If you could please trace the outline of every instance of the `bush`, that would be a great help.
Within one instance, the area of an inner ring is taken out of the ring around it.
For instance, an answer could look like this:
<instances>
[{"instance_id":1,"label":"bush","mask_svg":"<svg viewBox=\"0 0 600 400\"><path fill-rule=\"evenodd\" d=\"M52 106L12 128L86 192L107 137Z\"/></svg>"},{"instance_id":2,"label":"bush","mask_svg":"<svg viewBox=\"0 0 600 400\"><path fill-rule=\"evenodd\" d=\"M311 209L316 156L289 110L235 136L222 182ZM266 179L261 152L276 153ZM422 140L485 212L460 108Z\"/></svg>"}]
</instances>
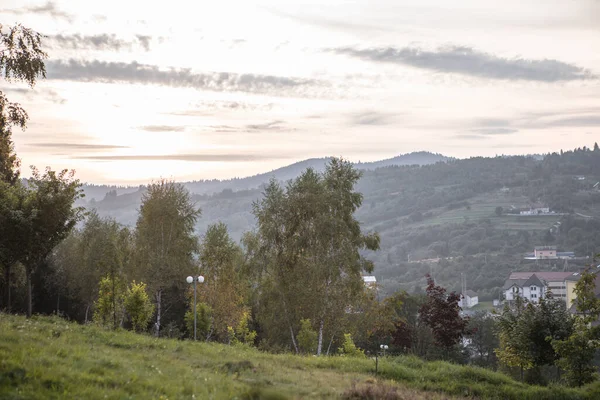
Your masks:
<instances>
[{"instance_id":1,"label":"bush","mask_svg":"<svg viewBox=\"0 0 600 400\"><path fill-rule=\"evenodd\" d=\"M364 350L358 348L355 344L352 338L352 334L344 334L344 342L342 343L342 347L338 348L338 353L343 356L356 357L365 358Z\"/></svg>"},{"instance_id":2,"label":"bush","mask_svg":"<svg viewBox=\"0 0 600 400\"><path fill-rule=\"evenodd\" d=\"M199 303L196 305L197 319L196 325L197 333L197 337L204 338L208 341L209 336L212 326L212 308L208 304L204 303ZM193 304L191 309L187 311L184 317L188 334L190 338L193 338L194 330L194 321Z\"/></svg>"},{"instance_id":3,"label":"bush","mask_svg":"<svg viewBox=\"0 0 600 400\"><path fill-rule=\"evenodd\" d=\"M316 331L312 327L310 319L301 319L301 328L297 336L297 340L301 351L305 353L315 353L318 342L318 335Z\"/></svg>"},{"instance_id":4,"label":"bush","mask_svg":"<svg viewBox=\"0 0 600 400\"><path fill-rule=\"evenodd\" d=\"M146 291L146 285L141 281L138 285L134 280L125 295L124 302L125 309L131 320L134 331L138 332L144 330L147 326L154 312L154 305L152 304Z\"/></svg>"}]
</instances>

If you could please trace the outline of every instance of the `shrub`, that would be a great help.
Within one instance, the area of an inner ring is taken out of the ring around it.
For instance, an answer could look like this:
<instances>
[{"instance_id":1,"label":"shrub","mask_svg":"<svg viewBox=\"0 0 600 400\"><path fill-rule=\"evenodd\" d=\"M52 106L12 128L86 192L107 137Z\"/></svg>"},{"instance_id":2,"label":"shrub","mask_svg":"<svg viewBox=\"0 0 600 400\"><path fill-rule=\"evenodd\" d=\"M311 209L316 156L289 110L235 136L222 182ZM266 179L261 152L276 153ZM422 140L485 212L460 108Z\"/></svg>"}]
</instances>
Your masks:
<instances>
[{"instance_id":1,"label":"shrub","mask_svg":"<svg viewBox=\"0 0 600 400\"><path fill-rule=\"evenodd\" d=\"M338 352L340 355L352 357L358 357L363 358L365 357L364 350L358 348L355 344L352 338L352 334L344 334L344 340L342 344L342 347L338 348Z\"/></svg>"},{"instance_id":2,"label":"shrub","mask_svg":"<svg viewBox=\"0 0 600 400\"><path fill-rule=\"evenodd\" d=\"M138 332L146 328L154 312L154 306L151 302L146 290L146 285L141 281L138 285L134 280L125 295L124 303L125 309L129 316L134 330Z\"/></svg>"},{"instance_id":3,"label":"shrub","mask_svg":"<svg viewBox=\"0 0 600 400\"><path fill-rule=\"evenodd\" d=\"M310 319L301 319L301 328L297 336L298 344L302 352L309 353L315 353L318 342L318 335L316 331L312 327Z\"/></svg>"}]
</instances>

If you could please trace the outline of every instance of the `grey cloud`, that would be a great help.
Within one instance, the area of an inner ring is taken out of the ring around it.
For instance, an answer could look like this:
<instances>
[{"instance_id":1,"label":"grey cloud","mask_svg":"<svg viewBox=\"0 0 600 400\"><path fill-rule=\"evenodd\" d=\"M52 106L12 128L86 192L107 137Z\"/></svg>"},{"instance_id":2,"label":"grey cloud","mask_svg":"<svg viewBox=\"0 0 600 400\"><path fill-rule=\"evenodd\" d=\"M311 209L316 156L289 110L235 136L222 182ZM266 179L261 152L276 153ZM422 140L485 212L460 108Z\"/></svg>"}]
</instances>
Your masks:
<instances>
[{"instance_id":1,"label":"grey cloud","mask_svg":"<svg viewBox=\"0 0 600 400\"><path fill-rule=\"evenodd\" d=\"M390 115L372 111L367 111L351 114L351 119L353 124L360 125L385 125L389 123Z\"/></svg>"},{"instance_id":2,"label":"grey cloud","mask_svg":"<svg viewBox=\"0 0 600 400\"><path fill-rule=\"evenodd\" d=\"M119 39L116 35L112 34L86 35L75 34L73 35L65 35L59 34L47 36L50 42L50 44L60 48L83 49L110 50L114 50L118 51L124 48L131 49L135 42ZM137 35L136 40L140 47L144 48L147 52L150 47L151 36Z\"/></svg>"},{"instance_id":3,"label":"grey cloud","mask_svg":"<svg viewBox=\"0 0 600 400\"><path fill-rule=\"evenodd\" d=\"M477 134L486 135L499 135L510 134L518 132L518 129L499 127L491 127L489 128L482 128L470 129L469 131Z\"/></svg>"},{"instance_id":4,"label":"grey cloud","mask_svg":"<svg viewBox=\"0 0 600 400\"><path fill-rule=\"evenodd\" d=\"M35 6L24 7L19 9L15 9L1 10L8 12L19 15L30 13L33 14L46 14L51 16L55 18L64 18L70 21L72 20L72 15L65 12L57 8L54 2L49 1L43 5Z\"/></svg>"},{"instance_id":5,"label":"grey cloud","mask_svg":"<svg viewBox=\"0 0 600 400\"><path fill-rule=\"evenodd\" d=\"M75 159L79 159L99 161L178 161L201 162L232 162L255 161L261 161L279 159L286 159L291 157L278 155L279 156L260 154L169 154L167 155L125 155L103 156L90 156L72 157Z\"/></svg>"},{"instance_id":6,"label":"grey cloud","mask_svg":"<svg viewBox=\"0 0 600 400\"><path fill-rule=\"evenodd\" d=\"M561 118L549 121L538 121L531 123L535 127L600 127L600 116L596 115L590 115L588 116L581 116L569 117Z\"/></svg>"},{"instance_id":7,"label":"grey cloud","mask_svg":"<svg viewBox=\"0 0 600 400\"><path fill-rule=\"evenodd\" d=\"M252 124L245 126L250 130L259 130L263 131L265 130L276 131L280 131L286 129L282 126L283 122L283 121L276 120L271 122L260 124Z\"/></svg>"},{"instance_id":8,"label":"grey cloud","mask_svg":"<svg viewBox=\"0 0 600 400\"><path fill-rule=\"evenodd\" d=\"M151 50L150 49L150 43L152 39L151 36L143 35L136 35L136 37L139 42L143 48L147 51Z\"/></svg>"},{"instance_id":9,"label":"grey cloud","mask_svg":"<svg viewBox=\"0 0 600 400\"><path fill-rule=\"evenodd\" d=\"M47 148L64 149L89 150L103 150L122 149L131 148L128 146L111 145L97 144L69 143L51 143L36 143L28 144L29 147Z\"/></svg>"},{"instance_id":10,"label":"grey cloud","mask_svg":"<svg viewBox=\"0 0 600 400\"><path fill-rule=\"evenodd\" d=\"M130 63L95 61L82 61L71 59L67 61L48 61L47 66L47 79L53 79L92 82L121 82L163 85L173 87L184 87L221 92L226 91L234 91L254 93L264 93L278 91L293 90L316 82L309 80L275 76L269 75L241 74L222 72L208 73L195 73L188 69L177 69L173 68L162 70L157 66L141 64L134 61Z\"/></svg>"},{"instance_id":11,"label":"grey cloud","mask_svg":"<svg viewBox=\"0 0 600 400\"><path fill-rule=\"evenodd\" d=\"M456 134L458 135L453 135L453 137L458 139L477 140L488 139L488 137L483 135L473 134Z\"/></svg>"},{"instance_id":12,"label":"grey cloud","mask_svg":"<svg viewBox=\"0 0 600 400\"><path fill-rule=\"evenodd\" d=\"M146 126L142 126L138 128L143 131L152 132L181 132L185 131L186 127L184 126L179 126L159 125L150 125Z\"/></svg>"},{"instance_id":13,"label":"grey cloud","mask_svg":"<svg viewBox=\"0 0 600 400\"><path fill-rule=\"evenodd\" d=\"M454 73L477 77L505 80L518 80L551 82L596 79L597 77L587 70L578 66L552 59L534 60L519 58L509 59L478 51L468 47L452 46L430 51L410 47L398 48L376 48L360 49L349 47L336 48L328 50L337 54L346 55L368 61L399 64L446 73Z\"/></svg>"}]
</instances>

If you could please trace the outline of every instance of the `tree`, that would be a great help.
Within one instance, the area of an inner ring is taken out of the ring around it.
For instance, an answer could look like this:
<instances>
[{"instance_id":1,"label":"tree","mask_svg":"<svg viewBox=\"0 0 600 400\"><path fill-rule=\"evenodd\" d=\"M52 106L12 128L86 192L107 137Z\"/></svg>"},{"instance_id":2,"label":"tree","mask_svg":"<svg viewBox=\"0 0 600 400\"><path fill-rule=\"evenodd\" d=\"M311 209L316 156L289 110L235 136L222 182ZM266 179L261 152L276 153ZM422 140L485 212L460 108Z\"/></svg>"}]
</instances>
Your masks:
<instances>
[{"instance_id":1,"label":"tree","mask_svg":"<svg viewBox=\"0 0 600 400\"><path fill-rule=\"evenodd\" d=\"M162 180L150 185L142 197L142 203L136 226L135 247L138 276L147 282L148 290L153 293L156 306L155 334L159 337L163 312L162 305L162 296L165 289L173 286L180 287L186 275L195 270L193 258L198 249L197 239L194 234L194 226L201 211L192 203L189 193L184 187L171 181Z\"/></svg>"},{"instance_id":2,"label":"tree","mask_svg":"<svg viewBox=\"0 0 600 400\"><path fill-rule=\"evenodd\" d=\"M27 316L30 317L32 313L32 294L31 277L35 270L48 256L53 249L69 234L76 224L84 215L84 209L80 207L73 207L74 203L78 198L83 197L79 181L74 178L74 171L64 170L58 173L48 168L42 176L37 169L33 168L32 175L27 189L23 191L24 197L21 204L22 223L13 234L21 240L22 251L20 261L25 267L27 283Z\"/></svg>"},{"instance_id":3,"label":"tree","mask_svg":"<svg viewBox=\"0 0 600 400\"><path fill-rule=\"evenodd\" d=\"M146 328L154 312L154 307L146 291L146 286L143 282L137 283L133 281L127 291L124 298L124 307L131 321L134 331L139 332Z\"/></svg>"},{"instance_id":4,"label":"tree","mask_svg":"<svg viewBox=\"0 0 600 400\"><path fill-rule=\"evenodd\" d=\"M201 286L200 299L211 307L213 320L212 325L217 338L223 341L228 340L228 327L235 328L248 310L246 303L246 286L247 279L243 276L241 248L229 237L226 226L222 223L209 226L200 245L200 262L205 278L205 283Z\"/></svg>"},{"instance_id":5,"label":"tree","mask_svg":"<svg viewBox=\"0 0 600 400\"><path fill-rule=\"evenodd\" d=\"M461 295L454 292L447 294L446 289L440 286L436 285L432 277L428 273L427 278L428 285L426 289L427 297L426 303L422 305L420 311L421 319L431 328L436 344L442 347L447 352L460 341L461 337L466 333L466 329L468 322L468 318L461 317L459 303Z\"/></svg>"},{"instance_id":6,"label":"tree","mask_svg":"<svg viewBox=\"0 0 600 400\"><path fill-rule=\"evenodd\" d=\"M524 370L531 369L534 365L534 358L530 351L530 342L529 335L531 331L532 314L533 306L524 302L521 297L517 297L513 308L506 304L503 311L498 320L500 347L495 351L499 361L505 365L512 367L519 367L521 380L524 378Z\"/></svg>"},{"instance_id":7,"label":"tree","mask_svg":"<svg viewBox=\"0 0 600 400\"><path fill-rule=\"evenodd\" d=\"M2 194L0 200L0 210L2 214L0 225L0 231L4 227L9 233L0 235L0 267L4 267L5 277L6 306L9 313L11 305L11 269L18 257L14 247L15 241L14 228L21 226L23 213L18 207L22 205L26 196L21 188L16 188L17 193L10 188L18 184L20 162L14 150L14 145L11 138L11 126L16 125L25 130L28 118L26 111L17 103L10 102L4 92L0 90L0 190ZM45 78L45 68L44 61L47 57L46 53L41 50L41 35L20 25L16 25L4 31L4 26L0 23L0 72L7 81L25 81L32 88L39 77Z\"/></svg>"},{"instance_id":8,"label":"tree","mask_svg":"<svg viewBox=\"0 0 600 400\"><path fill-rule=\"evenodd\" d=\"M597 338L597 327L590 327L591 323L596 321L600 313L600 301L595 294L597 276L587 268L582 274L574 289L576 297L574 304L578 313L574 318L574 327L570 336L566 338L555 338L551 343L559 358L557 364L566 371L565 378L568 384L572 386L580 386L596 379L596 369L592 364L597 350L600 346L600 342Z\"/></svg>"},{"instance_id":9,"label":"tree","mask_svg":"<svg viewBox=\"0 0 600 400\"><path fill-rule=\"evenodd\" d=\"M568 384L572 386L581 386L596 379L596 367L592 364L597 350L600 346L600 341L593 338L590 334L590 330L585 322L584 318L576 317L573 333L566 340L553 340L552 345L559 357L557 365L564 369L565 373L564 377Z\"/></svg>"},{"instance_id":10,"label":"tree","mask_svg":"<svg viewBox=\"0 0 600 400\"><path fill-rule=\"evenodd\" d=\"M95 304L94 316L94 320L103 326L112 325L113 329L116 329L116 320L124 316L124 300L126 287L122 279L115 277L106 276L99 282L99 289L98 298Z\"/></svg>"},{"instance_id":11,"label":"tree","mask_svg":"<svg viewBox=\"0 0 600 400\"><path fill-rule=\"evenodd\" d=\"M0 72L6 81L23 81L33 88L38 78L45 78L46 71L44 61L48 56L42 49L41 41L42 35L18 24L10 28L5 32L1 23L0 26ZM0 90L0 180L13 184L17 181L19 174L19 161L14 152L14 148L11 138L11 126L15 125L25 129L28 118L26 111L17 103L10 102L4 93Z\"/></svg>"},{"instance_id":12,"label":"tree","mask_svg":"<svg viewBox=\"0 0 600 400\"><path fill-rule=\"evenodd\" d=\"M597 298L595 292L597 275L591 272L588 267L582 274L575 286L574 291L576 297L574 302L577 312L581 314L584 322L586 323L590 323L597 320L600 315L600 298Z\"/></svg>"},{"instance_id":13,"label":"tree","mask_svg":"<svg viewBox=\"0 0 600 400\"><path fill-rule=\"evenodd\" d=\"M254 213L258 222L259 257L267 261L261 265L260 302L265 309L261 312L263 325L267 324L279 331L288 330L293 348L298 352L296 334L300 320L307 318L316 323L318 334L317 354L321 355L325 330L334 327L336 321L364 289L360 272L373 270L373 264L365 259L361 250L376 250L380 244L378 234L364 235L354 214L362 202L362 195L354 191L354 187L361 175L346 161L333 158L322 175L309 168L284 189L273 180L267 187L261 201L254 203ZM282 315L283 319L276 321L263 316Z\"/></svg>"},{"instance_id":14,"label":"tree","mask_svg":"<svg viewBox=\"0 0 600 400\"><path fill-rule=\"evenodd\" d=\"M599 147L597 142L596 143L595 141L593 150L594 152L598 152L600 151L600 147Z\"/></svg>"},{"instance_id":15,"label":"tree","mask_svg":"<svg viewBox=\"0 0 600 400\"><path fill-rule=\"evenodd\" d=\"M497 326L494 316L485 311L478 311L470 318L468 327L469 331L470 344L468 345L475 357L475 362L479 365L490 367L495 366L497 361L494 350L499 347L499 340L496 332Z\"/></svg>"}]
</instances>

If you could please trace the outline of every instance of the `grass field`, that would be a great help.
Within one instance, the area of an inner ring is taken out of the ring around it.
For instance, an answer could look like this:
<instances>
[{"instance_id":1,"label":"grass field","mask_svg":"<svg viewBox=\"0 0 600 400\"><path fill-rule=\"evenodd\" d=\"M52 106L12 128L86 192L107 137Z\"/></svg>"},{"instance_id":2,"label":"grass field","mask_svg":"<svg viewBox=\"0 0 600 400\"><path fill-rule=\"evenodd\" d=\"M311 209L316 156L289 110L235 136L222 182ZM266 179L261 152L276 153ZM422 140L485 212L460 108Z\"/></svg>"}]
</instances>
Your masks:
<instances>
[{"instance_id":1,"label":"grass field","mask_svg":"<svg viewBox=\"0 0 600 400\"><path fill-rule=\"evenodd\" d=\"M474 367L458 366L443 362L425 362L413 357L389 357L380 361L380 375L374 376L374 360L339 357L320 357L268 354L248 347L159 339L124 331L114 332L91 326L73 324L55 317L35 317L29 320L22 317L0 314L0 399L229 399L343 398L436 399L459 398L538 399L565 399L594 398L600 393L600 384L577 390L560 387L545 388L525 385L501 374Z\"/></svg>"}]
</instances>

